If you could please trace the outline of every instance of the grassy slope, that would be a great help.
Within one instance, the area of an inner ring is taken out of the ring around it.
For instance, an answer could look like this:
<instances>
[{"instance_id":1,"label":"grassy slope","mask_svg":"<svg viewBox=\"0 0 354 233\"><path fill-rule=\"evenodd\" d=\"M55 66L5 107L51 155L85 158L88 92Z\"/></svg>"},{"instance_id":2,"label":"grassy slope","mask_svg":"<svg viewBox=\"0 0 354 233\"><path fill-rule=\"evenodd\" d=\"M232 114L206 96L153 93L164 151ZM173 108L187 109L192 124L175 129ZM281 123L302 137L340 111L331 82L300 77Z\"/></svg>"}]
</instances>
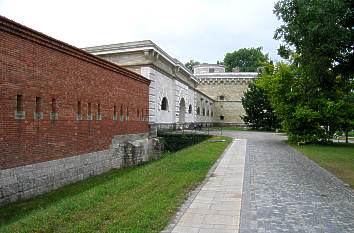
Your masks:
<instances>
[{"instance_id":1,"label":"grassy slope","mask_svg":"<svg viewBox=\"0 0 354 233\"><path fill-rule=\"evenodd\" d=\"M102 175L75 184L69 185L36 198L26 201L11 204L0 209L0 232L135 232L157 232L163 229L175 212L186 196L188 191L202 181L207 172L227 146L231 139L227 138L227 142L204 142L166 156L162 159L139 167L111 171Z\"/></svg>"},{"instance_id":2,"label":"grassy slope","mask_svg":"<svg viewBox=\"0 0 354 233\"><path fill-rule=\"evenodd\" d=\"M293 146L298 150L314 161L320 166L326 169L336 176L340 179L347 183L354 189L354 144L335 143L331 145L311 145Z\"/></svg>"}]
</instances>

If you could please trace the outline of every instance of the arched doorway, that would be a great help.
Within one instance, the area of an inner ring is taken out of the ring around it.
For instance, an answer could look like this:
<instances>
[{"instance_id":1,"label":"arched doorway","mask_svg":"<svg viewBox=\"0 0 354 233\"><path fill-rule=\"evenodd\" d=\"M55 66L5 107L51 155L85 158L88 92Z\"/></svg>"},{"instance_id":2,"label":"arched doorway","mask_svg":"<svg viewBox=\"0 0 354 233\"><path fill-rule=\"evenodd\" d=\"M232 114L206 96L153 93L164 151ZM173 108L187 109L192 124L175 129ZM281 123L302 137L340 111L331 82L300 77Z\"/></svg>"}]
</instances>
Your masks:
<instances>
[{"instance_id":1,"label":"arched doorway","mask_svg":"<svg viewBox=\"0 0 354 233\"><path fill-rule=\"evenodd\" d=\"M185 123L185 118L186 106L184 98L182 98L179 105L179 123Z\"/></svg>"}]
</instances>

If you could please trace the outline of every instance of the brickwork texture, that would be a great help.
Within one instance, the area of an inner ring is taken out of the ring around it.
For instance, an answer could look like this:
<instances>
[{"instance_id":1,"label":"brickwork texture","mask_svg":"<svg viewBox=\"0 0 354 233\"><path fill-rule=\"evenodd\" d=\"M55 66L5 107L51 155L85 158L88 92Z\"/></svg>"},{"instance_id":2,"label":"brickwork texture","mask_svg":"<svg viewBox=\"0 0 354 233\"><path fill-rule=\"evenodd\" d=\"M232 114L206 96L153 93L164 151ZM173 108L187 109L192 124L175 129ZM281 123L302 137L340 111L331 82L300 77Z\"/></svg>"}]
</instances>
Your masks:
<instances>
[{"instance_id":1,"label":"brickwork texture","mask_svg":"<svg viewBox=\"0 0 354 233\"><path fill-rule=\"evenodd\" d=\"M142 76L132 72L64 43L32 30L0 16L0 146L0 169L5 169L105 150L109 148L115 135L144 133L149 131L147 119L149 87L149 81Z\"/></svg>"}]
</instances>

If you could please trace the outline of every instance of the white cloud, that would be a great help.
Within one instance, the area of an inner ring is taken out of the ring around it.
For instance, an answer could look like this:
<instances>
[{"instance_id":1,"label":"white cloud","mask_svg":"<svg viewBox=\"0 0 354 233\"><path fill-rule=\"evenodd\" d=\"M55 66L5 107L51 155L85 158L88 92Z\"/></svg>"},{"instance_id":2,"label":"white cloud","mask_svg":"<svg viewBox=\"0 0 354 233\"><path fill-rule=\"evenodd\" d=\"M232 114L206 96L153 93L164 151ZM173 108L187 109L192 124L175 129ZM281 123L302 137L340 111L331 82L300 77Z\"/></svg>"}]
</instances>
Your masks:
<instances>
[{"instance_id":1,"label":"white cloud","mask_svg":"<svg viewBox=\"0 0 354 233\"><path fill-rule=\"evenodd\" d=\"M272 39L274 31L278 23L272 12L274 2L266 0L181 0L177 1L163 0L103 0L99 1L85 0L34 0L30 1L20 0L1 0L0 5L0 14L10 18L18 22L56 38L79 47L98 45L136 40L151 39L161 47L173 56L184 62L190 59L195 59L206 62L215 62L222 59L225 53L244 47L254 47L263 46L265 52L269 52L272 58L277 58L275 49L279 43Z\"/></svg>"}]
</instances>

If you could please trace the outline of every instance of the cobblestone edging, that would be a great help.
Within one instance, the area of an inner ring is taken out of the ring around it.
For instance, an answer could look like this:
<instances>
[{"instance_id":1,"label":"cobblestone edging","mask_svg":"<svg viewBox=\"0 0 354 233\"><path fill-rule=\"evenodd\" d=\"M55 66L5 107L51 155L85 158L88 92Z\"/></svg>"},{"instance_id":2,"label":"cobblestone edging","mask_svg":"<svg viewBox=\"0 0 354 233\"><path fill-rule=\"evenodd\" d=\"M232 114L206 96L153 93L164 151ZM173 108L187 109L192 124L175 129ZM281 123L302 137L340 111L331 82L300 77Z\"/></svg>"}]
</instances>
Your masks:
<instances>
[{"instance_id":1,"label":"cobblestone edging","mask_svg":"<svg viewBox=\"0 0 354 233\"><path fill-rule=\"evenodd\" d=\"M0 171L0 206L7 203L30 198L57 188L67 184L72 183L106 172L113 168L118 168L135 165L155 158L150 156L156 145L155 139L148 139L146 134L137 134L133 135L116 136L112 141L111 149L84 154L60 159L8 169Z\"/></svg>"}]
</instances>

